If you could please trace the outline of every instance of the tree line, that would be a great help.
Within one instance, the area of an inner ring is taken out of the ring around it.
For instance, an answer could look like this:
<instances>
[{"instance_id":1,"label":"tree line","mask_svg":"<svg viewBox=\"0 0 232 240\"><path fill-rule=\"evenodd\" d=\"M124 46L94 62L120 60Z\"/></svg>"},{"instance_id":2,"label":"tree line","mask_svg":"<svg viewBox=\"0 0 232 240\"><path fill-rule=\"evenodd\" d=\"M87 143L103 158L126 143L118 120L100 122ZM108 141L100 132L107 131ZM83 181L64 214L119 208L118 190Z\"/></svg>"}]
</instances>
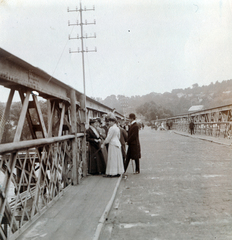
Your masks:
<instances>
[{"instance_id":1,"label":"tree line","mask_svg":"<svg viewBox=\"0 0 232 240\"><path fill-rule=\"evenodd\" d=\"M116 110L122 113L126 112L128 113L133 111L144 116L147 121L154 120L158 118L164 118L181 114L187 113L190 107L196 105L203 105L205 109L221 106L229 104L232 104L232 80L225 80L221 82L218 81L214 83L207 85L200 86L196 83L190 87L183 89L174 89L170 92L160 93L152 92L148 94L142 96L136 95L137 96L128 97L124 95L110 95L104 99L100 98L96 98L94 99L112 108L116 108Z\"/></svg>"}]
</instances>

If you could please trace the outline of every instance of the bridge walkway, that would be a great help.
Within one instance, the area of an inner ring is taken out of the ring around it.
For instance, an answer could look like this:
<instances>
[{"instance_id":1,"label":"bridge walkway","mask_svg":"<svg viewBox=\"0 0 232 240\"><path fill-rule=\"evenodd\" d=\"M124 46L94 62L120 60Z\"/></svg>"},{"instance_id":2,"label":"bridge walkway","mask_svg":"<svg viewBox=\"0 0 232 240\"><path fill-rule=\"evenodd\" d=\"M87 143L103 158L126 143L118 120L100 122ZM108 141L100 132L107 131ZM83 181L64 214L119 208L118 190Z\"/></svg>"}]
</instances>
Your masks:
<instances>
[{"instance_id":1,"label":"bridge walkway","mask_svg":"<svg viewBox=\"0 0 232 240\"><path fill-rule=\"evenodd\" d=\"M69 240L73 239L80 240L87 240L93 239L101 218L105 211L107 211L107 207L113 199L112 198L114 192L121 179L122 178L104 178L102 175L96 176L89 175L81 181L79 185L75 186L71 186L65 191L63 196L50 208L32 225L17 239L22 240L37 240L41 239L46 240L54 239L59 240Z\"/></svg>"}]
</instances>

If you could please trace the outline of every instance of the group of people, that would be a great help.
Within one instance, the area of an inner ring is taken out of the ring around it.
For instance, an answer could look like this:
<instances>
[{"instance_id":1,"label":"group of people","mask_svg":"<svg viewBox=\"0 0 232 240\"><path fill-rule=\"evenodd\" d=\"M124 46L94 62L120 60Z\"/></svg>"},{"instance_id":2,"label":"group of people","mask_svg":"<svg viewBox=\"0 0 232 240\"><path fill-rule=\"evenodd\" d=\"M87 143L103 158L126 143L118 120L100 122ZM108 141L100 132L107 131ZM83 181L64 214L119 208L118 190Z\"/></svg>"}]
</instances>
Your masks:
<instances>
[{"instance_id":1,"label":"group of people","mask_svg":"<svg viewBox=\"0 0 232 240\"><path fill-rule=\"evenodd\" d=\"M86 139L89 143L88 173L93 175L96 174L103 174L104 177L118 177L122 174L126 172L128 166L131 159L135 161L135 173L140 173L140 165L139 160L141 157L141 152L139 138L139 127L136 121L136 117L134 113L129 114L129 120L130 124L128 129L122 127L118 122L114 114L109 112L105 117L103 125L102 119L98 118L90 119L89 123L89 127L86 132L87 134ZM128 148L125 146L127 142Z\"/></svg>"}]
</instances>

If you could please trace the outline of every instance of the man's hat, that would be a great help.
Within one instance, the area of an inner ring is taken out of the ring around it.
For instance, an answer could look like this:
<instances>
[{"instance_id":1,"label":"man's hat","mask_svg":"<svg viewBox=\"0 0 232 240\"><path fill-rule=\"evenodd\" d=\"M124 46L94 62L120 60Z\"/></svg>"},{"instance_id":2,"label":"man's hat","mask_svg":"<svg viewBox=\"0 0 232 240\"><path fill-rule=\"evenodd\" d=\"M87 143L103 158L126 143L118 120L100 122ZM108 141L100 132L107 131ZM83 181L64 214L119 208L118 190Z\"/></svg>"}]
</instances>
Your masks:
<instances>
[{"instance_id":1,"label":"man's hat","mask_svg":"<svg viewBox=\"0 0 232 240\"><path fill-rule=\"evenodd\" d=\"M89 124L92 124L96 122L96 119L90 119L89 122Z\"/></svg>"},{"instance_id":2,"label":"man's hat","mask_svg":"<svg viewBox=\"0 0 232 240\"><path fill-rule=\"evenodd\" d=\"M129 118L132 119L136 119L136 117L134 113L130 113L132 114L129 114Z\"/></svg>"}]
</instances>

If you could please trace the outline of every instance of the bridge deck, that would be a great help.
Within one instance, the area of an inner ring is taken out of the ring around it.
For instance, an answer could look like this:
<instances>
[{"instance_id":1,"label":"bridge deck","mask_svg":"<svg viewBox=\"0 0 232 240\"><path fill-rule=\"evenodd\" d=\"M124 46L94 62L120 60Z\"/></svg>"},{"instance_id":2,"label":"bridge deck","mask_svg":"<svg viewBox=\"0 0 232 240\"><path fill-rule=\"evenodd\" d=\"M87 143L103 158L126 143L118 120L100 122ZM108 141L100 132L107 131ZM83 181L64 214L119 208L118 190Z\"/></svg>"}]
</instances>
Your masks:
<instances>
[{"instance_id":1,"label":"bridge deck","mask_svg":"<svg viewBox=\"0 0 232 240\"><path fill-rule=\"evenodd\" d=\"M226 183L224 188L220 179L221 173L217 173L218 168L225 167L223 154L228 156L229 146L232 140L220 138L214 138L206 136L183 134L193 138L188 138L177 135L172 132L160 132L146 128L140 132L142 149L141 170L141 175L133 175L129 165L128 179L123 179L118 192L115 203L100 239L155 239L212 239L213 233L217 232L216 237L227 239L232 236L231 228L232 224L232 207L228 205L232 200L231 194L232 184L228 182L229 175L223 178ZM108 179L101 176L87 176L80 185L70 187L61 199L19 238L21 240L42 239L46 240L51 239L78 239L82 240L93 239L99 220L107 204L111 197L117 182L117 178ZM218 149L222 148L222 160L218 159L216 168L208 159L213 153L214 146L219 156ZM205 148L209 147L211 152L207 158L208 149L200 153L194 152L199 145L203 150L206 143ZM224 175L228 174L231 166L226 158L227 169L221 169ZM191 139L198 138L226 145L222 146L217 144ZM199 156L195 163L192 159ZM205 184L205 180L213 180ZM218 229L223 226L223 232ZM189 237L186 228L190 230ZM153 180L155 185L150 185ZM180 174L175 168L179 168ZM207 198L209 193L211 200ZM208 234L207 229L212 232ZM215 227L218 222L219 226Z\"/></svg>"},{"instance_id":2,"label":"bridge deck","mask_svg":"<svg viewBox=\"0 0 232 240\"><path fill-rule=\"evenodd\" d=\"M120 239L133 240L148 240L152 239L161 240L193 239L197 240L228 239L232 239L232 183L231 178L232 168L231 147L227 145L212 143L212 138L207 137L208 141L203 141L197 138L203 136L197 135L191 137L187 137L170 132L150 130L148 128L141 131L140 136L142 145L141 173L138 175L128 175L128 179L121 181L118 191L116 204L113 206L102 234L100 240ZM220 138L216 138L216 142L229 144L231 140Z\"/></svg>"}]
</instances>

